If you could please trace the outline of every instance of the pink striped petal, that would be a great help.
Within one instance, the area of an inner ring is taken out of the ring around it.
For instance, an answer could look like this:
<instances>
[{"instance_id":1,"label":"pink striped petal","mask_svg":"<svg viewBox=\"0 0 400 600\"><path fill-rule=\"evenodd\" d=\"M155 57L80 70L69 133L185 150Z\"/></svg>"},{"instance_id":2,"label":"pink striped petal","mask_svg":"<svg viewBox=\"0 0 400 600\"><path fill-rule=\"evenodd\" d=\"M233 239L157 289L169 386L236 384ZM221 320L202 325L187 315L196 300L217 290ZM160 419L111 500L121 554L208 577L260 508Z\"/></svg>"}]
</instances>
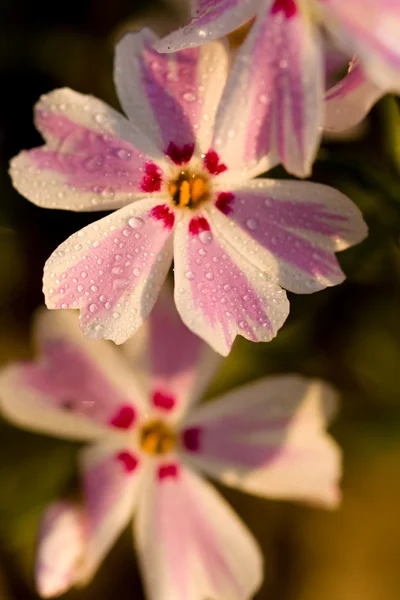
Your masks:
<instances>
[{"instance_id":1,"label":"pink striped petal","mask_svg":"<svg viewBox=\"0 0 400 600\"><path fill-rule=\"evenodd\" d=\"M213 229L207 214L205 216L187 217L177 229L174 244L175 276L175 299L178 310L185 324L193 331L208 342L213 349L223 355L228 355L235 337L239 334L253 341L270 341L286 319L289 309L285 292L245 259Z\"/></svg>"},{"instance_id":2,"label":"pink striped petal","mask_svg":"<svg viewBox=\"0 0 400 600\"><path fill-rule=\"evenodd\" d=\"M210 40L221 38L230 32L238 28L256 15L258 4L257 0L193 0L193 17L188 25L170 34L157 43L156 47L159 52L173 52L186 48L199 46Z\"/></svg>"},{"instance_id":3,"label":"pink striped petal","mask_svg":"<svg viewBox=\"0 0 400 600\"><path fill-rule=\"evenodd\" d=\"M334 507L339 500L338 481L341 474L340 452L333 440L324 430L336 406L336 395L330 386L322 382L292 375L261 380L226 394L223 398L195 409L182 426L182 440L189 463L227 484L253 494L270 497L306 501Z\"/></svg>"},{"instance_id":4,"label":"pink striped petal","mask_svg":"<svg viewBox=\"0 0 400 600\"><path fill-rule=\"evenodd\" d=\"M87 515L87 531L88 543L85 558L80 575L82 582L86 582L91 578L103 559L132 518L135 510L143 480L143 460L133 453L130 448L121 447L119 440L119 445L110 443L104 443L86 448L81 452L81 468L83 480L85 508Z\"/></svg>"},{"instance_id":5,"label":"pink striped petal","mask_svg":"<svg viewBox=\"0 0 400 600\"><path fill-rule=\"evenodd\" d=\"M135 527L140 562L143 570L145 585L149 600L199 600L205 598L220 598L226 600L246 600L254 595L262 580L262 557L255 541L247 529L223 499L210 485L182 467L162 469L167 475L161 478L155 476L148 480L146 492L139 504Z\"/></svg>"},{"instance_id":6,"label":"pink striped petal","mask_svg":"<svg viewBox=\"0 0 400 600\"><path fill-rule=\"evenodd\" d=\"M161 152L127 120L106 104L90 96L85 96L69 89L59 89L41 97L35 108L36 125L46 141L46 145L32 150L22 152L11 161L11 174L14 185L20 193L36 204L44 207L80 211L89 211L113 209L123 206L147 191L144 178L146 164L157 158L163 163Z\"/></svg>"},{"instance_id":7,"label":"pink striped petal","mask_svg":"<svg viewBox=\"0 0 400 600\"><path fill-rule=\"evenodd\" d=\"M149 199L136 202L86 227L66 240L52 255L45 265L43 285L47 306L52 309L79 308L81 312L81 326L86 336L94 339L101 338L110 339L119 344L131 337L147 318L158 296L172 260L171 232L175 219L174 215L162 200Z\"/></svg>"},{"instance_id":8,"label":"pink striped petal","mask_svg":"<svg viewBox=\"0 0 400 600\"><path fill-rule=\"evenodd\" d=\"M367 229L359 209L348 198L338 191L325 185L306 182L258 179L248 183L246 187L234 189L229 193L220 193L216 202L217 209L213 219L224 239L238 250L253 264L286 289L298 293L310 293L342 282L344 277L334 253L360 242L367 235Z\"/></svg>"},{"instance_id":9,"label":"pink striped petal","mask_svg":"<svg viewBox=\"0 0 400 600\"><path fill-rule=\"evenodd\" d=\"M342 46L346 50L357 55L368 77L381 89L400 91L400 3L396 0L336 0L325 0L320 3L326 27L331 30L335 38Z\"/></svg>"},{"instance_id":10,"label":"pink striped petal","mask_svg":"<svg viewBox=\"0 0 400 600\"><path fill-rule=\"evenodd\" d=\"M115 80L121 103L127 114L134 122L140 120L142 128L155 145L173 158L170 150L171 144L181 148L187 145L193 148L198 142L201 152L208 152L215 114L227 76L228 66L228 53L222 42L216 42L198 49L190 49L171 56L159 54L153 47L158 38L148 30L143 30L139 33L128 33L119 43L116 50L115 69Z\"/></svg>"},{"instance_id":11,"label":"pink striped petal","mask_svg":"<svg viewBox=\"0 0 400 600\"><path fill-rule=\"evenodd\" d=\"M164 290L154 308L149 319L137 334L123 345L122 349L127 356L135 372L140 371L145 371L147 375L148 396L153 410L158 411L163 418L179 420L184 412L194 403L202 397L203 393L220 362L219 357L197 336L192 333L183 323L176 309L169 286Z\"/></svg>"},{"instance_id":12,"label":"pink striped petal","mask_svg":"<svg viewBox=\"0 0 400 600\"><path fill-rule=\"evenodd\" d=\"M358 61L352 61L347 75L336 85L325 94L325 114L324 127L326 130L343 131L356 125L365 118L373 105L384 95L384 91L368 80L364 73L363 69Z\"/></svg>"},{"instance_id":13,"label":"pink striped petal","mask_svg":"<svg viewBox=\"0 0 400 600\"><path fill-rule=\"evenodd\" d=\"M36 556L35 577L36 589L41 598L49 598L61 595L78 582L79 578L79 564L85 558L86 542L86 522L83 512L78 506L71 502L64 501L51 504L44 513L40 527Z\"/></svg>"},{"instance_id":14,"label":"pink striped petal","mask_svg":"<svg viewBox=\"0 0 400 600\"><path fill-rule=\"evenodd\" d=\"M84 339L79 329L76 315L70 311L55 312L42 310L36 321L36 340L40 348L40 357L36 361L15 363L0 370L1 394L0 405L4 416L21 427L62 437L77 439L89 439L101 437L106 431L107 426L117 431L128 430L135 424L143 405L143 393L128 366L112 345L102 341L94 344Z\"/></svg>"},{"instance_id":15,"label":"pink striped petal","mask_svg":"<svg viewBox=\"0 0 400 600\"><path fill-rule=\"evenodd\" d=\"M224 162L231 168L239 168L242 163L256 164L261 160L258 173L281 162L289 172L302 176L309 175L320 138L319 128L322 123L322 101L324 86L323 52L318 32L292 2L287 5L294 7L292 11L286 10L287 4L275 0L270 10L261 11L259 16L236 58L217 115L213 146L221 155Z\"/></svg>"}]
</instances>

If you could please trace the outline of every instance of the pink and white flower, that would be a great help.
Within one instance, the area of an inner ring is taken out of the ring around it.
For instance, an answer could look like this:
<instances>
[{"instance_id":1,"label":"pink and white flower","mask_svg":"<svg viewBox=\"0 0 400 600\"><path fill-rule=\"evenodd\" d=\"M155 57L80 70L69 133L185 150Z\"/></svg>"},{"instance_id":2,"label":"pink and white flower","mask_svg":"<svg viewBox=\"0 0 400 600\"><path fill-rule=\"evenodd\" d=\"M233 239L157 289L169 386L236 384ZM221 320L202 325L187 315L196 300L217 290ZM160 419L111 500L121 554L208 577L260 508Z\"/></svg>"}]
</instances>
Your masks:
<instances>
[{"instance_id":1,"label":"pink and white flower","mask_svg":"<svg viewBox=\"0 0 400 600\"><path fill-rule=\"evenodd\" d=\"M294 375L271 377L248 384L202 406L196 405L218 363L217 356L184 326L176 313L165 302L158 304L151 318L132 340L119 348L105 341L91 342L82 337L73 311L41 312L36 324L36 339L41 349L38 361L13 364L0 371L1 409L5 417L24 428L65 438L91 442L79 453L84 497L82 506L69 501L53 504L45 514L40 532L36 566L37 589L43 598L60 594L72 586L87 583L119 535L135 514L134 535L148 597L153 600L200 600L207 598L242 600L252 597L262 580L262 557L256 541L225 501L198 473L211 476L223 483L258 496L303 501L334 508L339 501L340 451L325 429L334 411L336 395L328 384Z\"/></svg>"},{"instance_id":2,"label":"pink and white flower","mask_svg":"<svg viewBox=\"0 0 400 600\"><path fill-rule=\"evenodd\" d=\"M344 276L334 254L364 239L367 230L359 211L342 193L320 184L252 178L264 171L270 160L258 147L258 140L253 134L253 116L242 112L235 102L225 108L232 130L214 120L228 72L229 55L223 43L215 42L173 55L157 53L153 48L156 38L146 30L126 35L116 48L115 79L121 103L131 121L98 100L63 88L42 97L36 108L36 123L47 142L45 146L22 153L12 161L11 173L15 187L33 202L44 207L83 211L120 209L75 234L59 246L47 262L44 273L44 293L49 309L80 308L81 327L87 337L111 339L118 344L128 340L149 316L171 264L174 259L175 303L185 324L221 354L228 354L237 333L253 341L270 341L288 316L289 306L284 289L299 293L309 293L343 282Z\"/></svg>"},{"instance_id":3,"label":"pink and white flower","mask_svg":"<svg viewBox=\"0 0 400 600\"><path fill-rule=\"evenodd\" d=\"M371 105L387 90L398 92L400 88L400 4L398 0L193 0L193 18L187 26L163 39L156 47L160 51L169 52L200 45L209 40L220 38L254 18L251 30L236 58L216 120L218 128L232 128L227 106L234 105L237 113L246 120L248 114L252 115L252 124L248 132L253 141L252 157L268 152L271 165L276 161L282 162L289 171L299 176L309 175L319 143L323 125L341 130L346 126L353 126L364 117ZM328 31L337 46L350 57L357 55L360 64L357 77L353 75L340 90L341 106L337 105L338 89L334 91L336 101L332 103L332 92L328 91L324 107L326 58L321 33L321 27ZM232 143L239 143L239 139L232 138Z\"/></svg>"}]
</instances>

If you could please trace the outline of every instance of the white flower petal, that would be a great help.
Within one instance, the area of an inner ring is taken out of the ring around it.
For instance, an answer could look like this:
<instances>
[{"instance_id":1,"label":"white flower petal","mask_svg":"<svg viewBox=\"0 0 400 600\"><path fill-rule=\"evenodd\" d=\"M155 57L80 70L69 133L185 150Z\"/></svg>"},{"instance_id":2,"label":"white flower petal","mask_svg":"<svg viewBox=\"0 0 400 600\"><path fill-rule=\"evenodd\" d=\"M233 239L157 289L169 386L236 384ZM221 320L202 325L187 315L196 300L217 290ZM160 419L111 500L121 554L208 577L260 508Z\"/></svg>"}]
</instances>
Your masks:
<instances>
[{"instance_id":1,"label":"white flower petal","mask_svg":"<svg viewBox=\"0 0 400 600\"><path fill-rule=\"evenodd\" d=\"M367 228L359 210L347 197L335 189L324 185L308 182L256 179L243 186L217 196L216 207L213 211L212 218L222 237L244 255L246 259L267 274L272 280L288 290L298 293L311 293L342 282L345 277L334 254L359 242L367 236Z\"/></svg>"},{"instance_id":2,"label":"white flower petal","mask_svg":"<svg viewBox=\"0 0 400 600\"><path fill-rule=\"evenodd\" d=\"M103 102L91 96L86 96L66 88L54 91L41 97L35 108L35 123L46 141L45 146L22 152L12 160L10 172L14 185L20 193L37 205L48 208L78 211L90 211L114 209L125 205L138 197L143 197L143 182L145 166L156 159L163 166L163 157L159 150L125 118Z\"/></svg>"},{"instance_id":3,"label":"white flower petal","mask_svg":"<svg viewBox=\"0 0 400 600\"><path fill-rule=\"evenodd\" d=\"M93 575L101 562L121 533L132 519L138 500L145 470L144 457L134 455L129 447L125 448L116 442L102 443L83 449L80 462L83 480L88 542L85 556L79 576L81 583L86 583Z\"/></svg>"},{"instance_id":4,"label":"white flower petal","mask_svg":"<svg viewBox=\"0 0 400 600\"><path fill-rule=\"evenodd\" d=\"M138 332L121 347L127 357L135 374L141 373L144 378L150 405L162 418L175 421L180 419L183 413L194 403L200 399L220 361L220 357L216 354L197 336L192 333L183 323L176 309L171 291L167 284L152 312L150 317Z\"/></svg>"},{"instance_id":5,"label":"white flower petal","mask_svg":"<svg viewBox=\"0 0 400 600\"><path fill-rule=\"evenodd\" d=\"M162 478L155 476L149 477L139 505L135 525L137 545L149 600L202 600L206 598L216 598L226 600L248 600L256 591L262 581L262 556L255 541L244 525L222 498L209 484L179 465L172 469L172 464Z\"/></svg>"},{"instance_id":6,"label":"white flower petal","mask_svg":"<svg viewBox=\"0 0 400 600\"><path fill-rule=\"evenodd\" d=\"M38 360L17 363L3 368L0 372L0 408L4 416L21 427L57 436L73 439L95 439L101 437L110 428L116 431L129 429L135 422L143 407L143 393L123 358L112 345L102 341L95 344L84 339L79 329L77 315L72 312L54 312L42 310L37 320L35 338L39 344L40 354Z\"/></svg>"},{"instance_id":7,"label":"white flower petal","mask_svg":"<svg viewBox=\"0 0 400 600\"><path fill-rule=\"evenodd\" d=\"M129 33L117 44L115 60L115 82L122 106L133 122L140 122L140 127L158 148L169 154L170 143L180 148L190 145L194 147L197 143L201 152L208 152L215 115L228 72L228 50L222 42L215 42L198 49L185 50L173 55L159 54L153 47L158 38L146 28L139 33Z\"/></svg>"},{"instance_id":8,"label":"white flower petal","mask_svg":"<svg viewBox=\"0 0 400 600\"><path fill-rule=\"evenodd\" d=\"M338 483L341 473L341 453L333 440L324 430L336 407L336 394L330 386L322 382L292 375L263 379L228 393L220 399L195 409L182 426L182 441L186 448L185 459L190 455L190 464L229 485L260 496L305 501L332 507L336 506L340 497Z\"/></svg>"},{"instance_id":9,"label":"white flower petal","mask_svg":"<svg viewBox=\"0 0 400 600\"><path fill-rule=\"evenodd\" d=\"M80 507L72 502L62 501L52 504L47 508L42 518L39 532L38 545L36 554L35 577L36 588L41 598L49 598L59 596L64 593L71 587L76 584L79 577L79 563L85 558L86 544L86 525L84 513Z\"/></svg>"},{"instance_id":10,"label":"white flower petal","mask_svg":"<svg viewBox=\"0 0 400 600\"><path fill-rule=\"evenodd\" d=\"M171 235L175 217L163 200L145 199L128 206L86 227L66 240L52 255L45 264L43 284L47 307L54 309L81 308L81 326L86 336L95 339L103 338L111 339L117 344L125 342L146 320L152 309L167 274L172 258Z\"/></svg>"},{"instance_id":11,"label":"white flower petal","mask_svg":"<svg viewBox=\"0 0 400 600\"><path fill-rule=\"evenodd\" d=\"M174 245L175 299L178 310L184 322L191 330L204 339L218 352L223 355L228 355L236 335L241 335L253 341L269 341L274 337L288 315L289 307L285 292L239 254L234 247L226 243L205 212L205 216L188 216L180 222L175 234Z\"/></svg>"}]
</instances>

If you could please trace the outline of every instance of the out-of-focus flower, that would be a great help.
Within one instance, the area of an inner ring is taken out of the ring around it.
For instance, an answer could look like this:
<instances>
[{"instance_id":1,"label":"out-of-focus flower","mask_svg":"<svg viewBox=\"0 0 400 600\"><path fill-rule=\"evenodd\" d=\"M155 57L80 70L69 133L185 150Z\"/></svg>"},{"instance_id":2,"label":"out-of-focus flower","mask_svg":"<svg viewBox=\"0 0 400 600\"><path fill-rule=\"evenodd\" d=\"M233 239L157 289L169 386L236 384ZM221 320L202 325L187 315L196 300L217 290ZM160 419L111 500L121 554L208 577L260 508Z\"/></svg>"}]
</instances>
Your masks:
<instances>
[{"instance_id":1,"label":"out-of-focus flower","mask_svg":"<svg viewBox=\"0 0 400 600\"><path fill-rule=\"evenodd\" d=\"M400 3L394 0L194 0L193 5L193 18L187 26L168 36L157 45L158 50L168 52L196 46L225 35L252 18L256 21L236 58L221 105L219 119L224 120L224 105L234 101L238 113L246 120L247 113L253 116L253 134L258 140L259 148L277 157L290 172L303 177L309 173L318 147L325 116L327 126L341 129L345 126L353 126L362 119L371 105L385 90L400 91ZM329 91L327 104L324 108L325 76L325 61L319 25L323 26L332 36L338 47L351 56L356 54L360 63L360 77L365 78L367 87L352 73L350 89L347 82L340 90L342 104L340 111L336 103L332 104ZM352 93L347 103L345 92ZM355 92L356 83L359 91Z\"/></svg>"},{"instance_id":2,"label":"out-of-focus flower","mask_svg":"<svg viewBox=\"0 0 400 600\"><path fill-rule=\"evenodd\" d=\"M328 384L294 375L272 377L256 381L202 406L195 406L218 363L217 356L182 324L171 302L162 298L144 327L120 349L104 341L90 342L81 335L74 312L42 312L37 322L36 335L41 351L39 360L6 366L0 373L1 406L4 416L21 427L65 438L90 441L90 445L79 452L84 498L82 505L69 502L53 504L46 513L40 531L36 573L38 591L45 597L61 593L71 586L83 584L90 579L113 543L135 514L135 540L149 598L179 600L213 598L244 600L252 596L262 581L262 557L254 538L219 494L194 471L211 476L225 484L259 496L305 501L334 508L339 500L340 451L325 430L335 408L336 395Z\"/></svg>"},{"instance_id":3,"label":"out-of-focus flower","mask_svg":"<svg viewBox=\"0 0 400 600\"><path fill-rule=\"evenodd\" d=\"M81 308L81 326L88 337L109 339L122 344L139 328L151 312L173 258L175 278L175 302L185 324L221 354L227 355L237 333L253 341L271 341L287 317L289 307L284 288L299 293L310 293L341 282L345 278L334 254L365 238L366 228L359 211L342 193L325 186L311 183L251 179L271 165L254 131L258 116L241 111L235 100L223 105L219 121L215 116L228 72L228 54L223 43L215 42L174 55L158 54L153 48L156 38L146 30L138 34L127 34L116 48L115 80L121 103L131 118L130 122L100 101L64 88L42 97L36 108L36 123L48 143L43 147L22 153L12 161L11 175L18 190L36 204L51 208L86 211L120 209L71 236L51 255L44 270L44 292L49 309Z\"/></svg>"}]
</instances>

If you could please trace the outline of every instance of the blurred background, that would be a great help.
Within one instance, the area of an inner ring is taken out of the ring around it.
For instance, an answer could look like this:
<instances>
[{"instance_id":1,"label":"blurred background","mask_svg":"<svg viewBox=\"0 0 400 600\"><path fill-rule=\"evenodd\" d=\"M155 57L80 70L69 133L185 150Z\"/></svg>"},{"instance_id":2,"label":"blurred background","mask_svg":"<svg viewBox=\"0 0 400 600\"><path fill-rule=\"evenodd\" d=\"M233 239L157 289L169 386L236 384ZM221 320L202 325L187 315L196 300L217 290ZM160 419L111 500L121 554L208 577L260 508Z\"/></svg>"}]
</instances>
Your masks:
<instances>
[{"instance_id":1,"label":"blurred background","mask_svg":"<svg viewBox=\"0 0 400 600\"><path fill-rule=\"evenodd\" d=\"M283 503L258 500L230 490L221 489L257 537L265 552L266 578L257 600L398 600L400 596L400 518L400 274L400 104L388 96L377 105L364 125L345 139L326 139L314 168L313 179L337 187L351 197L362 210L371 230L368 240L339 256L348 279L343 285L309 296L291 296L291 315L273 343L254 345L240 339L208 393L210 397L235 385L267 374L293 371L324 378L337 386L342 398L342 410L332 430L345 451L344 497L341 509L334 513ZM29 331L32 312L42 302L41 278L44 261L61 241L99 216L46 210L35 207L13 190L7 174L8 160L21 149L38 145L42 142L32 123L32 107L39 95L59 86L69 86L118 106L112 82L113 45L125 30L149 24L163 34L187 19L185 0L70 0L64 3L26 0L0 0L0 314L0 364L31 355ZM75 486L75 459L78 446L20 431L0 421L0 600L36 600L32 574L36 530L40 514L47 503ZM126 532L112 551L89 587L66 594L66 600L143 599L130 531ZM273 176L286 176L278 168Z\"/></svg>"}]
</instances>

